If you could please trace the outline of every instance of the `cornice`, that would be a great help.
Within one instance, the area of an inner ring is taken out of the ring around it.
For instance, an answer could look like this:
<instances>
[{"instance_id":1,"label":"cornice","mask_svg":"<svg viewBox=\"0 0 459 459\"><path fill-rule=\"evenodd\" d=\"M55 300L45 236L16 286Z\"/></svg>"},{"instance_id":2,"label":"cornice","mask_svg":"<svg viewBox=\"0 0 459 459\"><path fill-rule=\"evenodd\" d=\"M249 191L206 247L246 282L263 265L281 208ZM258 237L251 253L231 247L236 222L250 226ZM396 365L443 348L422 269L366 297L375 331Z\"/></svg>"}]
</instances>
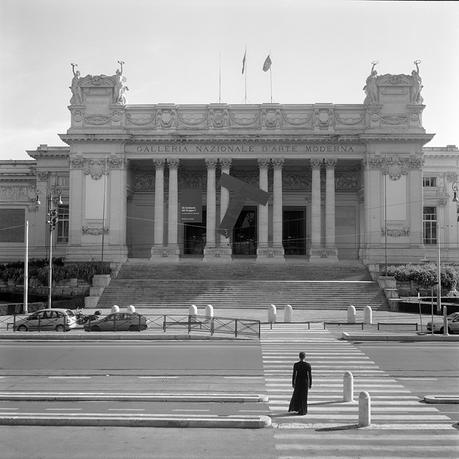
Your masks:
<instances>
[{"instance_id":1,"label":"cornice","mask_svg":"<svg viewBox=\"0 0 459 459\"><path fill-rule=\"evenodd\" d=\"M84 133L78 134L58 134L62 141L63 141L69 145L73 143L80 143L89 142L93 143L98 142L104 142L123 143L129 140L132 136L127 134L103 133Z\"/></svg>"},{"instance_id":2,"label":"cornice","mask_svg":"<svg viewBox=\"0 0 459 459\"><path fill-rule=\"evenodd\" d=\"M433 138L435 134L419 133L363 133L358 136L365 142L382 143L393 142L406 143L410 143L415 142L424 144L428 142Z\"/></svg>"}]
</instances>

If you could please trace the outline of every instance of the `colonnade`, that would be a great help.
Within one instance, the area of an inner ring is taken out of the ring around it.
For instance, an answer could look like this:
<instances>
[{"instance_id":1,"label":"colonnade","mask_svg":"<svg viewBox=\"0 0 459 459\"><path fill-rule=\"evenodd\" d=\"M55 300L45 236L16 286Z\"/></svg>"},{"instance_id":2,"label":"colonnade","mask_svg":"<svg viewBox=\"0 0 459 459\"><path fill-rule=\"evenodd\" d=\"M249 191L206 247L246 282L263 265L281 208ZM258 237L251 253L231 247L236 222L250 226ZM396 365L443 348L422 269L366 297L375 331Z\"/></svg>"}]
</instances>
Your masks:
<instances>
[{"instance_id":1,"label":"colonnade","mask_svg":"<svg viewBox=\"0 0 459 459\"><path fill-rule=\"evenodd\" d=\"M155 167L154 230L154 244L151 250L151 258L170 261L179 257L178 230L178 176L179 158L160 158L153 160ZM309 254L310 258L338 258L335 243L335 167L338 160L331 158L312 158L310 162L312 173L311 202L311 245ZM284 253L282 237L283 225L283 198L282 173L285 160L281 158L261 158L257 160L259 171L259 188L265 191L269 190L268 175L269 166L273 168L272 198L272 221L269 222L269 205L258 205L258 230L257 261L284 260ZM206 201L206 243L204 251L204 261L221 261L231 258L231 248L225 236L217 233L218 223L223 219L229 203L229 191L223 187L217 190L216 177L217 166L220 165L222 173L230 174L232 158L209 158L205 160L207 172ZM164 174L166 163L169 169L168 196L168 221L167 246L164 242ZM325 230L323 238L322 226L321 171L324 166L326 170L325 179ZM217 191L220 191L220 214L217 222ZM269 242L269 229L270 225L272 229L272 240Z\"/></svg>"}]
</instances>

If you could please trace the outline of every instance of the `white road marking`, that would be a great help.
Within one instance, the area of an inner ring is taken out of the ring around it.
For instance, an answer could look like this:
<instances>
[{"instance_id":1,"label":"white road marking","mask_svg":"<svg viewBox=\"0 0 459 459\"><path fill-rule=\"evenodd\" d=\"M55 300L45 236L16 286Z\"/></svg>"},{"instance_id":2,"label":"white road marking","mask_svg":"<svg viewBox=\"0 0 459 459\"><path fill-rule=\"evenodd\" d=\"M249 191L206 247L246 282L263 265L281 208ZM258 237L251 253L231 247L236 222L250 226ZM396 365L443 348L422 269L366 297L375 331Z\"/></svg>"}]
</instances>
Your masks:
<instances>
[{"instance_id":1,"label":"white road marking","mask_svg":"<svg viewBox=\"0 0 459 459\"><path fill-rule=\"evenodd\" d=\"M109 408L108 411L145 411L145 409L143 409L137 408L139 409L133 408Z\"/></svg>"},{"instance_id":2,"label":"white road marking","mask_svg":"<svg viewBox=\"0 0 459 459\"><path fill-rule=\"evenodd\" d=\"M49 376L48 379L91 379L91 376Z\"/></svg>"},{"instance_id":3,"label":"white road marking","mask_svg":"<svg viewBox=\"0 0 459 459\"><path fill-rule=\"evenodd\" d=\"M83 409L79 408L47 408L44 410L49 411L80 411Z\"/></svg>"},{"instance_id":4,"label":"white road marking","mask_svg":"<svg viewBox=\"0 0 459 459\"><path fill-rule=\"evenodd\" d=\"M176 379L179 377L177 376L138 376L138 379Z\"/></svg>"},{"instance_id":5,"label":"white road marking","mask_svg":"<svg viewBox=\"0 0 459 459\"><path fill-rule=\"evenodd\" d=\"M182 412L208 412L211 410L207 409L174 409L171 411Z\"/></svg>"}]
</instances>

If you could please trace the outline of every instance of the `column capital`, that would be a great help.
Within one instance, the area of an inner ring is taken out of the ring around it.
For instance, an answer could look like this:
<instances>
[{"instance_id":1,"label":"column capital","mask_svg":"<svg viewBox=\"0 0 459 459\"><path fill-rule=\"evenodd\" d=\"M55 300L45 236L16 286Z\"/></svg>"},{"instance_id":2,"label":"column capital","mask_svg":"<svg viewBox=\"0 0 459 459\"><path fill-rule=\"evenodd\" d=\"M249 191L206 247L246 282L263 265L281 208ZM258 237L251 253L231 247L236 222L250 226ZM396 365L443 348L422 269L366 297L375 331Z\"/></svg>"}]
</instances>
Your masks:
<instances>
[{"instance_id":1,"label":"column capital","mask_svg":"<svg viewBox=\"0 0 459 459\"><path fill-rule=\"evenodd\" d=\"M164 167L165 163L165 159L163 158L154 158L153 161L154 164L157 169L162 168Z\"/></svg>"},{"instance_id":2,"label":"column capital","mask_svg":"<svg viewBox=\"0 0 459 459\"><path fill-rule=\"evenodd\" d=\"M113 154L108 157L107 162L109 169L124 169L126 165L126 161L123 155L117 155Z\"/></svg>"},{"instance_id":3,"label":"column capital","mask_svg":"<svg viewBox=\"0 0 459 459\"><path fill-rule=\"evenodd\" d=\"M271 159L274 169L281 169L284 163L284 158L273 158Z\"/></svg>"},{"instance_id":4,"label":"column capital","mask_svg":"<svg viewBox=\"0 0 459 459\"><path fill-rule=\"evenodd\" d=\"M337 159L335 158L325 158L325 165L327 169L334 169L337 163Z\"/></svg>"},{"instance_id":5,"label":"column capital","mask_svg":"<svg viewBox=\"0 0 459 459\"><path fill-rule=\"evenodd\" d=\"M323 163L323 159L321 158L310 158L310 163L312 168L315 169L320 169Z\"/></svg>"},{"instance_id":6,"label":"column capital","mask_svg":"<svg viewBox=\"0 0 459 459\"><path fill-rule=\"evenodd\" d=\"M271 161L270 158L258 158L257 160L259 168L268 168L269 166Z\"/></svg>"},{"instance_id":7,"label":"column capital","mask_svg":"<svg viewBox=\"0 0 459 459\"><path fill-rule=\"evenodd\" d=\"M206 158L205 161L206 165L208 169L216 168L216 167L218 160L215 158Z\"/></svg>"},{"instance_id":8,"label":"column capital","mask_svg":"<svg viewBox=\"0 0 459 459\"><path fill-rule=\"evenodd\" d=\"M178 158L167 158L167 163L169 167L169 169L176 168L174 169L178 168L180 161L180 159Z\"/></svg>"},{"instance_id":9,"label":"column capital","mask_svg":"<svg viewBox=\"0 0 459 459\"><path fill-rule=\"evenodd\" d=\"M222 168L230 168L232 164L232 158L220 158L219 161Z\"/></svg>"}]
</instances>

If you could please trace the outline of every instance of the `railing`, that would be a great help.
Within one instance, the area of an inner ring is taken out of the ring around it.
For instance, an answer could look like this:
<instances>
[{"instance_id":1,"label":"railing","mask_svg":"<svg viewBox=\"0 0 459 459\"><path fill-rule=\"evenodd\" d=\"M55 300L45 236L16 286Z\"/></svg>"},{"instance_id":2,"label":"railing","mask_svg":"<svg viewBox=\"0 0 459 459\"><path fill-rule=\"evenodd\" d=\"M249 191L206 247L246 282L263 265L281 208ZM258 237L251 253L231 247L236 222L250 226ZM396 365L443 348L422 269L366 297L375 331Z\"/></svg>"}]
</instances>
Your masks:
<instances>
[{"instance_id":1,"label":"railing","mask_svg":"<svg viewBox=\"0 0 459 459\"><path fill-rule=\"evenodd\" d=\"M100 323L101 316L89 320L85 323L75 327L89 331L129 331L156 330L164 332L179 329L186 330L187 334L196 333L212 336L216 334L227 335L238 337L260 338L261 332L261 324L259 320L235 318L217 317L183 314L136 314L132 320L115 318ZM0 331L5 329L9 331L56 331L57 324L50 319L37 320L33 326L27 325L26 329L20 326L20 319L28 316L21 314L15 314L11 316L0 316ZM64 329L68 330L68 325L66 321Z\"/></svg>"}]
</instances>

